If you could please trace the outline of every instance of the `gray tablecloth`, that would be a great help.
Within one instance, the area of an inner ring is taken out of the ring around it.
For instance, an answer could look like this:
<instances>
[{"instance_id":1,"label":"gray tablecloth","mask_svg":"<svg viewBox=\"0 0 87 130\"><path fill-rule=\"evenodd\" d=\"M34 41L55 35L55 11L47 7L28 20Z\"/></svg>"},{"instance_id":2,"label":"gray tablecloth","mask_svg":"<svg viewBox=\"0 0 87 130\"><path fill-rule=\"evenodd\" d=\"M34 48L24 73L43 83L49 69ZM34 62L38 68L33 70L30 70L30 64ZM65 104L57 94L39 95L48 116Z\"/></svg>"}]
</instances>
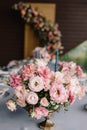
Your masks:
<instances>
[{"instance_id":1,"label":"gray tablecloth","mask_svg":"<svg viewBox=\"0 0 87 130\"><path fill-rule=\"evenodd\" d=\"M87 101L87 94L83 99L79 101L78 99L73 105L69 107L67 112L64 112L62 109L59 113L55 112L51 118L51 119L55 124L55 130L87 130L87 111L84 110L83 107L85 103L86 105ZM0 99L0 130L40 130L37 125L37 124L43 120L44 119L38 120L37 121L30 118L25 110L20 107L18 107L17 111L13 112L9 111L6 106L5 104L6 100L10 97L5 97L7 98Z\"/></svg>"}]
</instances>

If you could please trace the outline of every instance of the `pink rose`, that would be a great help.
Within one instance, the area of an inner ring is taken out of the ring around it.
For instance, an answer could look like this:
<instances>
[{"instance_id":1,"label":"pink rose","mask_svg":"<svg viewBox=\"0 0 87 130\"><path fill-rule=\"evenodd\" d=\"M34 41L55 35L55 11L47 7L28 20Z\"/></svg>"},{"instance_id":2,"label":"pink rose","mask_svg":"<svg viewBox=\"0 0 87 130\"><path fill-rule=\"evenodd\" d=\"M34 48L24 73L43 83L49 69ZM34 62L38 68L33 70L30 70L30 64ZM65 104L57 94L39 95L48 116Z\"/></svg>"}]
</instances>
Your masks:
<instances>
[{"instance_id":1,"label":"pink rose","mask_svg":"<svg viewBox=\"0 0 87 130\"><path fill-rule=\"evenodd\" d=\"M68 95L67 91L63 85L64 84L58 84L56 81L54 84L53 82L51 89L50 90L50 94L51 100L52 100L58 103L62 103L61 104L67 101L68 97Z\"/></svg>"},{"instance_id":2,"label":"pink rose","mask_svg":"<svg viewBox=\"0 0 87 130\"><path fill-rule=\"evenodd\" d=\"M29 93L26 98L27 103L34 105L37 104L38 100L39 100L37 94L33 92L29 92Z\"/></svg>"},{"instance_id":3,"label":"pink rose","mask_svg":"<svg viewBox=\"0 0 87 130\"><path fill-rule=\"evenodd\" d=\"M35 69L34 65L32 64L27 64L29 65L25 65L22 69L22 76L23 80L26 80L33 76Z\"/></svg>"},{"instance_id":4,"label":"pink rose","mask_svg":"<svg viewBox=\"0 0 87 130\"><path fill-rule=\"evenodd\" d=\"M34 118L39 119L43 117L49 116L48 115L49 111L45 108L40 106L41 107L36 107L34 110Z\"/></svg>"},{"instance_id":5,"label":"pink rose","mask_svg":"<svg viewBox=\"0 0 87 130\"><path fill-rule=\"evenodd\" d=\"M43 90L44 86L44 83L42 78L38 76L30 78L29 84L28 85L31 90L35 92L39 92L39 91Z\"/></svg>"},{"instance_id":6,"label":"pink rose","mask_svg":"<svg viewBox=\"0 0 87 130\"><path fill-rule=\"evenodd\" d=\"M21 80L22 80L20 76L21 75L15 74L11 76L9 80L9 82L11 86L11 87L15 88L19 86L23 86L23 83L22 85Z\"/></svg>"},{"instance_id":7,"label":"pink rose","mask_svg":"<svg viewBox=\"0 0 87 130\"><path fill-rule=\"evenodd\" d=\"M46 97L42 97L44 98L41 98L40 104L45 107L46 107L50 104L49 103Z\"/></svg>"},{"instance_id":8,"label":"pink rose","mask_svg":"<svg viewBox=\"0 0 87 130\"><path fill-rule=\"evenodd\" d=\"M16 110L16 104L13 100L9 99L6 103L7 108L12 111Z\"/></svg>"}]
</instances>

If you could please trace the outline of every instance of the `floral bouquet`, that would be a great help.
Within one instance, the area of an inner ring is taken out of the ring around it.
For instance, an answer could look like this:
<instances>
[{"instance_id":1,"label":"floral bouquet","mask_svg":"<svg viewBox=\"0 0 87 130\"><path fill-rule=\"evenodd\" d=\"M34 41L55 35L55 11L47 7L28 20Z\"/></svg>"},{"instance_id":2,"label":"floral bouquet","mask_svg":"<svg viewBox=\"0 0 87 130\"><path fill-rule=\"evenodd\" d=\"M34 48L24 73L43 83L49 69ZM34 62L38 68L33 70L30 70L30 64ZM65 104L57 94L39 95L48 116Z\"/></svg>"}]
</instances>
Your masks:
<instances>
[{"instance_id":1,"label":"floral bouquet","mask_svg":"<svg viewBox=\"0 0 87 130\"><path fill-rule=\"evenodd\" d=\"M36 59L36 60L35 64L31 63L23 66L23 67L20 72L12 75L11 76L8 83L14 90L14 96L6 102L7 107L12 111L16 110L16 106L19 105L19 106L24 108L32 118L39 119L43 117L47 117L48 116L50 112L54 112L59 110L62 108L67 109L67 107L73 103L77 97L80 99L84 96L85 92L85 87L80 85L78 78L79 77L83 76L83 72L81 68L74 63L72 62L69 63L65 62L60 62L59 66L59 70L55 72L50 70L44 61L40 59Z\"/></svg>"}]
</instances>

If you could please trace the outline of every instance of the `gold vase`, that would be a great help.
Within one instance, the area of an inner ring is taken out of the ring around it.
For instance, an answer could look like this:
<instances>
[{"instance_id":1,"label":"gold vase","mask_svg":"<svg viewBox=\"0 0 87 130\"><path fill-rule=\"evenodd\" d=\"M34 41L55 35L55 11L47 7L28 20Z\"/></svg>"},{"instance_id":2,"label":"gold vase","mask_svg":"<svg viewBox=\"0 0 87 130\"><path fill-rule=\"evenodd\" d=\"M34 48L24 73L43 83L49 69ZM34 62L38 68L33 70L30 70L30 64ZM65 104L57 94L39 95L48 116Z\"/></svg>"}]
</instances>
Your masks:
<instances>
[{"instance_id":1,"label":"gold vase","mask_svg":"<svg viewBox=\"0 0 87 130\"><path fill-rule=\"evenodd\" d=\"M54 113L53 112L49 112L48 116L46 118L45 116L45 121L44 121L40 123L39 122L39 127L43 130L54 130L54 123L50 120L50 116Z\"/></svg>"}]
</instances>

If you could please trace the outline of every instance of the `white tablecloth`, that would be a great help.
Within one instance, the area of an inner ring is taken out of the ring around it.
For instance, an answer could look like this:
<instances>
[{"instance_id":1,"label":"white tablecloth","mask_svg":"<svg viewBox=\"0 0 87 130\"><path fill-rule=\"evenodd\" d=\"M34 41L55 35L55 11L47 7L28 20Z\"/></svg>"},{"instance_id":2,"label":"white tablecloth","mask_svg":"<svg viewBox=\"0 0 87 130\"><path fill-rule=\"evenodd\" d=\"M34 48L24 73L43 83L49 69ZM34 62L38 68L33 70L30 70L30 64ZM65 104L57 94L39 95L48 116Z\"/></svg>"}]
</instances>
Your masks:
<instances>
[{"instance_id":1,"label":"white tablecloth","mask_svg":"<svg viewBox=\"0 0 87 130\"><path fill-rule=\"evenodd\" d=\"M51 119L55 124L55 130L87 130L87 111L84 110L83 107L85 103L86 105L87 101L87 94L83 99L79 101L78 99L72 106L70 106L67 112L64 112L62 109L58 114L57 112L53 114L53 117L52 115ZM10 97L5 97L7 98L0 99L0 130L23 130L24 127L26 128L24 130L41 130L37 127L37 123L42 121L44 119L36 121L30 118L25 110L19 107L18 107L17 111L13 112L9 111L6 106L5 104L6 100Z\"/></svg>"}]
</instances>

